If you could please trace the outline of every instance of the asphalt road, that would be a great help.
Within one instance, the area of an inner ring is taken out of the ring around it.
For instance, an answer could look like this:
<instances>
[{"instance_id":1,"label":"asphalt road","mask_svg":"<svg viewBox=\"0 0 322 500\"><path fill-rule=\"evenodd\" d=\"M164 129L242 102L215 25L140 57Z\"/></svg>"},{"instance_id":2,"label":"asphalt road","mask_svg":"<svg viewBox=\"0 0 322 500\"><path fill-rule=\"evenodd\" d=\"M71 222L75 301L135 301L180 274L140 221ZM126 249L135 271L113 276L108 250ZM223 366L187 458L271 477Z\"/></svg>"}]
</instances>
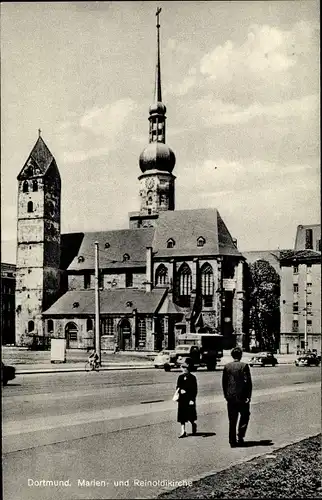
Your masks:
<instances>
[{"instance_id":1,"label":"asphalt road","mask_svg":"<svg viewBox=\"0 0 322 500\"><path fill-rule=\"evenodd\" d=\"M150 370L90 373L68 373L19 376L4 389L2 395L3 469L4 473L3 486L5 500L34 499L51 500L62 499L153 498L167 486L172 487L167 481L189 480L226 467L241 460L248 459L258 454L271 453L275 448L320 432L320 370L316 368L300 368L285 365L272 368L252 368L254 390L253 394L251 422L247 438L253 441L252 446L240 449L230 449L227 442L227 420L226 409L221 390L221 371L211 372L197 371L199 385L198 406L198 425L199 435L181 440L176 439L179 431L176 421L176 405L171 399L179 372L166 373L161 370ZM65 486L37 485L40 480L66 481ZM160 481L157 485L135 481ZM270 444L262 440L273 440Z\"/></svg>"}]
</instances>

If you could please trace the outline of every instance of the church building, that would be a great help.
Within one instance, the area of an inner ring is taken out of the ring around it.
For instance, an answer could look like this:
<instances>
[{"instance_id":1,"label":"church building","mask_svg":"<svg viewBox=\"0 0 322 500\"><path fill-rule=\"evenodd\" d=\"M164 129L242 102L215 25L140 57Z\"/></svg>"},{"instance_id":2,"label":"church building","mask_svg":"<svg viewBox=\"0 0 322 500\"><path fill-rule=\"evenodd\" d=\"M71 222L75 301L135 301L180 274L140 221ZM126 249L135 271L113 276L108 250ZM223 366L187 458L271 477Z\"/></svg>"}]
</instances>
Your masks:
<instances>
[{"instance_id":1,"label":"church building","mask_svg":"<svg viewBox=\"0 0 322 500\"><path fill-rule=\"evenodd\" d=\"M175 347L178 334L193 332L223 333L226 348L242 342L244 314L243 258L217 209L175 210L175 177L173 173L176 161L175 154L166 143L166 107L162 101L160 57L160 23L157 14L157 56L154 100L149 109L149 142L139 157L139 211L129 214L129 229L94 232L61 234L61 179L55 159L40 135L18 177L17 267L16 272L16 344L22 346L49 344L51 338L65 338L68 348L82 349L95 346L95 243L98 242L99 262L99 294L101 349L106 350L113 349L116 342L120 350L134 350L155 351Z\"/></svg>"}]
</instances>

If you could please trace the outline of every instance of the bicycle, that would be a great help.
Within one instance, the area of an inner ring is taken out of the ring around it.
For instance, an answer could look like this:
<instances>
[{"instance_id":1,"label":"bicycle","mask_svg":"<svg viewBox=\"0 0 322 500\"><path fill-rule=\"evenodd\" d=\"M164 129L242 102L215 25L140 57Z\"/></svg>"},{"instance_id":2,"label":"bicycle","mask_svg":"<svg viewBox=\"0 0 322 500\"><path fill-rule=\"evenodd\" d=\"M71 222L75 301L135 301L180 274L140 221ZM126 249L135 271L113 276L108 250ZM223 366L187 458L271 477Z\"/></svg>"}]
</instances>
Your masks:
<instances>
[{"instance_id":1,"label":"bicycle","mask_svg":"<svg viewBox=\"0 0 322 500\"><path fill-rule=\"evenodd\" d=\"M100 367L99 363L96 361L87 361L85 365L85 371L87 372L94 371L94 370L98 372Z\"/></svg>"}]
</instances>

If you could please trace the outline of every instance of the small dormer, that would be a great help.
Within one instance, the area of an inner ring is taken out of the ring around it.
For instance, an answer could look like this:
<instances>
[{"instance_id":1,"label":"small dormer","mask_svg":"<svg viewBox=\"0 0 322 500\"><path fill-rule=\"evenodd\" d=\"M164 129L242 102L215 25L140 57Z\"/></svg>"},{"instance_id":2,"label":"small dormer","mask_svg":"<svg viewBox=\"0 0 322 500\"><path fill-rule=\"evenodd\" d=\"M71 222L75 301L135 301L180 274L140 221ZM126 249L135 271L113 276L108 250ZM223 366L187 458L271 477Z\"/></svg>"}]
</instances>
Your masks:
<instances>
[{"instance_id":1,"label":"small dormer","mask_svg":"<svg viewBox=\"0 0 322 500\"><path fill-rule=\"evenodd\" d=\"M205 245L206 241L204 237L200 236L197 239L197 246L199 247L203 247Z\"/></svg>"},{"instance_id":2,"label":"small dormer","mask_svg":"<svg viewBox=\"0 0 322 500\"><path fill-rule=\"evenodd\" d=\"M167 241L167 248L174 248L175 244L175 240L173 238L169 238Z\"/></svg>"}]
</instances>

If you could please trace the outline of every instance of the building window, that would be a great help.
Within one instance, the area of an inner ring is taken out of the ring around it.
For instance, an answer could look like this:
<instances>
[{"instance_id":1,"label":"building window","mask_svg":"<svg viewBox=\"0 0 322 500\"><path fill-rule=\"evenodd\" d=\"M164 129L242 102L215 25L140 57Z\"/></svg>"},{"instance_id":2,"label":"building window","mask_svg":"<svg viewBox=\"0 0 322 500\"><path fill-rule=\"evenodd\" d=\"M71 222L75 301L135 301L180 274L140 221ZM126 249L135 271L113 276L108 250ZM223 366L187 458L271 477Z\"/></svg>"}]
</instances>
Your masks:
<instances>
[{"instance_id":1,"label":"building window","mask_svg":"<svg viewBox=\"0 0 322 500\"><path fill-rule=\"evenodd\" d=\"M201 290L203 301L203 306L206 307L212 307L213 303L213 294L214 288L213 271L212 266L207 263L202 266L201 271Z\"/></svg>"},{"instance_id":2,"label":"building window","mask_svg":"<svg viewBox=\"0 0 322 500\"><path fill-rule=\"evenodd\" d=\"M199 247L203 247L205 243L205 239L203 237L199 237L197 240L197 246Z\"/></svg>"},{"instance_id":3,"label":"building window","mask_svg":"<svg viewBox=\"0 0 322 500\"><path fill-rule=\"evenodd\" d=\"M133 273L131 272L127 272L125 275L125 286L128 287L132 287L133 285Z\"/></svg>"},{"instance_id":4,"label":"building window","mask_svg":"<svg viewBox=\"0 0 322 500\"><path fill-rule=\"evenodd\" d=\"M321 252L321 239L318 239L316 243L316 250L320 252Z\"/></svg>"},{"instance_id":5,"label":"building window","mask_svg":"<svg viewBox=\"0 0 322 500\"><path fill-rule=\"evenodd\" d=\"M30 320L28 323L28 333L33 332L34 330L34 321Z\"/></svg>"},{"instance_id":6,"label":"building window","mask_svg":"<svg viewBox=\"0 0 322 500\"><path fill-rule=\"evenodd\" d=\"M308 319L307 322L308 333L312 333L312 320L310 319Z\"/></svg>"},{"instance_id":7,"label":"building window","mask_svg":"<svg viewBox=\"0 0 322 500\"><path fill-rule=\"evenodd\" d=\"M305 234L305 249L313 249L313 230L311 229L306 229Z\"/></svg>"},{"instance_id":8,"label":"building window","mask_svg":"<svg viewBox=\"0 0 322 500\"><path fill-rule=\"evenodd\" d=\"M306 306L307 312L308 314L312 314L312 302L307 302L307 308Z\"/></svg>"},{"instance_id":9,"label":"building window","mask_svg":"<svg viewBox=\"0 0 322 500\"><path fill-rule=\"evenodd\" d=\"M298 320L293 320L292 325L292 333L298 333L299 329L299 325Z\"/></svg>"},{"instance_id":10,"label":"building window","mask_svg":"<svg viewBox=\"0 0 322 500\"><path fill-rule=\"evenodd\" d=\"M33 211L33 202L31 201L29 201L27 205L27 211L28 213L32 213Z\"/></svg>"},{"instance_id":11,"label":"building window","mask_svg":"<svg viewBox=\"0 0 322 500\"><path fill-rule=\"evenodd\" d=\"M307 292L308 294L312 293L312 283L307 283Z\"/></svg>"},{"instance_id":12,"label":"building window","mask_svg":"<svg viewBox=\"0 0 322 500\"><path fill-rule=\"evenodd\" d=\"M130 258L129 253L128 255L127 253L123 255L123 261L128 261Z\"/></svg>"},{"instance_id":13,"label":"building window","mask_svg":"<svg viewBox=\"0 0 322 500\"><path fill-rule=\"evenodd\" d=\"M168 284L168 271L166 267L162 264L160 265L159 265L156 271L155 278L156 287L157 286L164 285Z\"/></svg>"},{"instance_id":14,"label":"building window","mask_svg":"<svg viewBox=\"0 0 322 500\"><path fill-rule=\"evenodd\" d=\"M173 248L175 245L175 241L171 238L167 240L167 248Z\"/></svg>"},{"instance_id":15,"label":"building window","mask_svg":"<svg viewBox=\"0 0 322 500\"><path fill-rule=\"evenodd\" d=\"M78 263L81 263L85 261L83 260L85 260L83 256L78 256L77 261L78 259Z\"/></svg>"},{"instance_id":16,"label":"building window","mask_svg":"<svg viewBox=\"0 0 322 500\"><path fill-rule=\"evenodd\" d=\"M91 287L91 275L89 273L85 273L84 276L84 288L87 289Z\"/></svg>"},{"instance_id":17,"label":"building window","mask_svg":"<svg viewBox=\"0 0 322 500\"><path fill-rule=\"evenodd\" d=\"M294 265L293 268L293 274L298 274L298 265Z\"/></svg>"},{"instance_id":18,"label":"building window","mask_svg":"<svg viewBox=\"0 0 322 500\"><path fill-rule=\"evenodd\" d=\"M299 289L298 284L293 284L293 291L294 293L298 293Z\"/></svg>"},{"instance_id":19,"label":"building window","mask_svg":"<svg viewBox=\"0 0 322 500\"><path fill-rule=\"evenodd\" d=\"M38 182L37 180L33 180L32 185L33 191L36 192L38 191Z\"/></svg>"},{"instance_id":20,"label":"building window","mask_svg":"<svg viewBox=\"0 0 322 500\"><path fill-rule=\"evenodd\" d=\"M86 322L86 328L87 332L90 331L94 330L93 329L93 322L91 318L88 318Z\"/></svg>"},{"instance_id":21,"label":"building window","mask_svg":"<svg viewBox=\"0 0 322 500\"><path fill-rule=\"evenodd\" d=\"M145 346L146 340L146 323L145 318L139 318L138 321L138 339L139 345Z\"/></svg>"},{"instance_id":22,"label":"building window","mask_svg":"<svg viewBox=\"0 0 322 500\"><path fill-rule=\"evenodd\" d=\"M29 186L28 181L24 181L23 184L23 192L26 193L28 192L29 188Z\"/></svg>"},{"instance_id":23,"label":"building window","mask_svg":"<svg viewBox=\"0 0 322 500\"><path fill-rule=\"evenodd\" d=\"M103 318L101 322L101 327L102 335L114 335L114 318L110 317L105 317L107 318Z\"/></svg>"},{"instance_id":24,"label":"building window","mask_svg":"<svg viewBox=\"0 0 322 500\"><path fill-rule=\"evenodd\" d=\"M293 305L293 313L298 313L298 302L294 302Z\"/></svg>"},{"instance_id":25,"label":"building window","mask_svg":"<svg viewBox=\"0 0 322 500\"><path fill-rule=\"evenodd\" d=\"M48 333L53 333L54 331L54 324L53 320L49 319L47 322L47 329Z\"/></svg>"},{"instance_id":26,"label":"building window","mask_svg":"<svg viewBox=\"0 0 322 500\"><path fill-rule=\"evenodd\" d=\"M191 271L188 265L185 262L180 268L178 273L179 287L179 298L180 304L184 307L190 307L190 299L192 284L192 276Z\"/></svg>"}]
</instances>

